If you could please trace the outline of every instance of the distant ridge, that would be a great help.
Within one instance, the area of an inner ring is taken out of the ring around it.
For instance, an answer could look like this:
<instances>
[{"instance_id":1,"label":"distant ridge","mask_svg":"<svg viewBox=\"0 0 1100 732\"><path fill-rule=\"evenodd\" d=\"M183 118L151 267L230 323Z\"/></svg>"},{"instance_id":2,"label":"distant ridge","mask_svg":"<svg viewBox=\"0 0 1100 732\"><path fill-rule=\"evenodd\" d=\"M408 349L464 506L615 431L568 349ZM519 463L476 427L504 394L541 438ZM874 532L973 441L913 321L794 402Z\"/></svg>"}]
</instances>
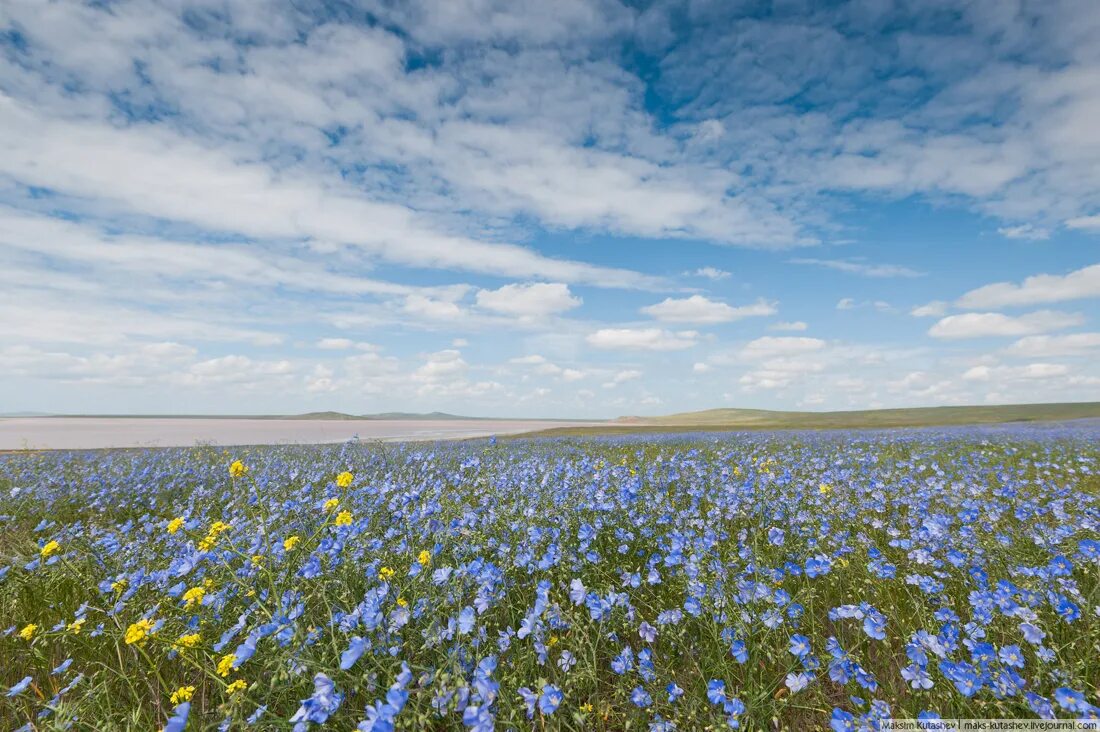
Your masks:
<instances>
[{"instance_id":1,"label":"distant ridge","mask_svg":"<svg viewBox=\"0 0 1100 732\"><path fill-rule=\"evenodd\" d=\"M321 411L298 414L277 415L267 414L67 414L24 412L0 414L0 418L36 417L89 418L105 419L110 418L141 419L197 419L310 420L371 421L399 420L404 421L518 421L573 422L577 421L596 422L603 421L590 419L582 420L565 418L487 417L477 417L458 415L436 411L425 413L399 412L389 412L357 415L334 411Z\"/></svg>"},{"instance_id":2,"label":"distant ridge","mask_svg":"<svg viewBox=\"0 0 1100 732\"><path fill-rule=\"evenodd\" d=\"M928 407L822 412L777 411L753 409L723 408L653 417L625 416L596 427L554 428L537 433L538 435L593 434L684 431L695 430L780 429L862 429L991 424L1021 422L1056 422L1100 417L1100 402Z\"/></svg>"},{"instance_id":3,"label":"distant ridge","mask_svg":"<svg viewBox=\"0 0 1100 732\"><path fill-rule=\"evenodd\" d=\"M860 426L911 426L991 423L1026 421L1057 421L1083 418L1100 417L1100 402L926 407L820 412L793 412L750 409L723 408L646 418L627 418L629 423L667 425L799 426L801 427Z\"/></svg>"}]
</instances>

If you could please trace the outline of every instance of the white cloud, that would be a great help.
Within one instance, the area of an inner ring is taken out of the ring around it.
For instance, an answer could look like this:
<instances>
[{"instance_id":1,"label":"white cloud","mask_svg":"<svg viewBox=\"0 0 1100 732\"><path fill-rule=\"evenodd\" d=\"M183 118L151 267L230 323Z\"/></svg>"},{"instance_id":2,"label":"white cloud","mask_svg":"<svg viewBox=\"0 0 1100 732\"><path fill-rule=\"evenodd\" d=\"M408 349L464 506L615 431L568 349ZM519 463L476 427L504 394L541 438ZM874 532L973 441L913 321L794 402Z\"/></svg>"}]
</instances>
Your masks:
<instances>
[{"instance_id":1,"label":"white cloud","mask_svg":"<svg viewBox=\"0 0 1100 732\"><path fill-rule=\"evenodd\" d=\"M404 301L401 309L405 313L414 317L445 321L462 318L465 314L462 308L455 302L436 299L422 295L409 295Z\"/></svg>"},{"instance_id":2,"label":"white cloud","mask_svg":"<svg viewBox=\"0 0 1100 732\"><path fill-rule=\"evenodd\" d=\"M265 165L240 161L229 151L180 136L164 126L135 126L126 130L102 123L48 117L0 92L0 141L20 139L20 144L0 145L0 171L27 185L48 188L137 214L184 222L215 231L230 231L257 238L308 238L322 242L342 242L397 264L598 283L607 286L644 286L654 280L631 272L548 258L523 247L450 235L405 206L361 197L349 187L310 175L283 177Z\"/></svg>"},{"instance_id":3,"label":"white cloud","mask_svg":"<svg viewBox=\"0 0 1100 732\"><path fill-rule=\"evenodd\" d=\"M315 347L322 350L346 350L354 348L358 350L367 351L373 351L378 349L378 346L367 342L359 342L346 338L322 338L316 342Z\"/></svg>"},{"instance_id":4,"label":"white cloud","mask_svg":"<svg viewBox=\"0 0 1100 732\"><path fill-rule=\"evenodd\" d=\"M686 275L706 278L715 281L723 280L731 276L731 272L708 266L691 271L685 272Z\"/></svg>"},{"instance_id":5,"label":"white cloud","mask_svg":"<svg viewBox=\"0 0 1100 732\"><path fill-rule=\"evenodd\" d=\"M969 313L945 317L932 326L927 333L933 337L943 339L961 339L987 337L1021 336L1061 329L1082 324L1084 320L1081 315L1056 311L1037 311L1032 313L1014 317L998 313Z\"/></svg>"},{"instance_id":6,"label":"white cloud","mask_svg":"<svg viewBox=\"0 0 1100 732\"><path fill-rule=\"evenodd\" d=\"M479 307L499 313L524 318L535 318L551 316L577 307L582 304L581 298L572 295L567 285L562 283L509 284L496 290L479 290L475 298Z\"/></svg>"},{"instance_id":7,"label":"white cloud","mask_svg":"<svg viewBox=\"0 0 1100 732\"><path fill-rule=\"evenodd\" d=\"M350 349L354 343L351 339L343 338L322 338L315 343L317 348L328 350L343 350Z\"/></svg>"},{"instance_id":8,"label":"white cloud","mask_svg":"<svg viewBox=\"0 0 1100 732\"><path fill-rule=\"evenodd\" d=\"M924 276L925 273L908 267L892 264L873 264L858 260L836 259L801 258L788 259L790 263L802 265L812 265L871 278L914 277Z\"/></svg>"},{"instance_id":9,"label":"white cloud","mask_svg":"<svg viewBox=\"0 0 1100 732\"><path fill-rule=\"evenodd\" d=\"M1090 231L1100 231L1100 215L1075 217L1067 220L1065 223L1068 228Z\"/></svg>"},{"instance_id":10,"label":"white cloud","mask_svg":"<svg viewBox=\"0 0 1100 732\"><path fill-rule=\"evenodd\" d=\"M770 326L770 330L783 331L798 332L807 330L808 327L806 323L802 321L785 321L776 323Z\"/></svg>"},{"instance_id":11,"label":"white cloud","mask_svg":"<svg viewBox=\"0 0 1100 732\"><path fill-rule=\"evenodd\" d=\"M993 308L1055 302L1079 299L1100 297L1100 263L1076 270L1065 275L1040 274L1025 278L1021 284L1003 282L987 285L967 292L955 302L960 307L970 309Z\"/></svg>"},{"instance_id":12,"label":"white cloud","mask_svg":"<svg viewBox=\"0 0 1100 732\"><path fill-rule=\"evenodd\" d=\"M948 307L948 303L936 300L913 308L909 313L915 317L941 317L946 314Z\"/></svg>"},{"instance_id":13,"label":"white cloud","mask_svg":"<svg viewBox=\"0 0 1100 732\"><path fill-rule=\"evenodd\" d=\"M1028 358L1062 356L1070 356L1089 355L1100 350L1100 332L1087 332L1054 336L1044 335L1035 335L1022 338L1005 348L1004 352L1009 355Z\"/></svg>"},{"instance_id":14,"label":"white cloud","mask_svg":"<svg viewBox=\"0 0 1100 732\"><path fill-rule=\"evenodd\" d=\"M706 363L702 362L697 362L693 364L692 369L694 373L705 373L710 371L712 367Z\"/></svg>"},{"instance_id":15,"label":"white cloud","mask_svg":"<svg viewBox=\"0 0 1100 732\"><path fill-rule=\"evenodd\" d=\"M849 310L855 308L856 304L853 298L846 297L839 300L836 304L835 308L838 310Z\"/></svg>"},{"instance_id":16,"label":"white cloud","mask_svg":"<svg viewBox=\"0 0 1100 732\"><path fill-rule=\"evenodd\" d=\"M727 322L748 317L772 315L776 312L775 305L762 299L753 304L735 307L722 302L711 300L700 295L694 295L683 299L669 298L659 303L641 308L641 312L661 321L670 322L709 324Z\"/></svg>"},{"instance_id":17,"label":"white cloud","mask_svg":"<svg viewBox=\"0 0 1100 732\"><path fill-rule=\"evenodd\" d=\"M608 328L595 331L586 337L587 343L597 348L612 350L636 350L665 351L682 350L696 345L698 334L693 331L682 331L676 332L655 328Z\"/></svg>"},{"instance_id":18,"label":"white cloud","mask_svg":"<svg viewBox=\"0 0 1100 732\"><path fill-rule=\"evenodd\" d=\"M1016 379L1037 380L1044 380L1064 376L1069 373L1069 368L1065 364L1045 363L1033 363L1022 366L993 366L981 365L969 368L961 377L966 381L988 381L995 380L999 382Z\"/></svg>"},{"instance_id":19,"label":"white cloud","mask_svg":"<svg viewBox=\"0 0 1100 732\"><path fill-rule=\"evenodd\" d=\"M757 360L810 353L824 348L826 344L823 340L807 337L778 337L766 336L750 341L740 349L740 356L748 360Z\"/></svg>"},{"instance_id":20,"label":"white cloud","mask_svg":"<svg viewBox=\"0 0 1100 732\"><path fill-rule=\"evenodd\" d=\"M412 380L431 384L443 380L453 380L465 373L468 368L468 364L462 357L459 351L452 349L446 349L429 355L424 363L412 373Z\"/></svg>"},{"instance_id":21,"label":"white cloud","mask_svg":"<svg viewBox=\"0 0 1100 732\"><path fill-rule=\"evenodd\" d=\"M1050 233L1049 229L1035 226L1031 224L1023 224L1021 225L1002 227L998 228L998 233L1007 238L1011 239L1034 240L1046 240L1050 238Z\"/></svg>"},{"instance_id":22,"label":"white cloud","mask_svg":"<svg viewBox=\"0 0 1100 732\"><path fill-rule=\"evenodd\" d=\"M607 381L602 384L603 388L608 389L613 389L623 383L639 379L644 375L640 370L632 369L626 369L617 372Z\"/></svg>"}]
</instances>

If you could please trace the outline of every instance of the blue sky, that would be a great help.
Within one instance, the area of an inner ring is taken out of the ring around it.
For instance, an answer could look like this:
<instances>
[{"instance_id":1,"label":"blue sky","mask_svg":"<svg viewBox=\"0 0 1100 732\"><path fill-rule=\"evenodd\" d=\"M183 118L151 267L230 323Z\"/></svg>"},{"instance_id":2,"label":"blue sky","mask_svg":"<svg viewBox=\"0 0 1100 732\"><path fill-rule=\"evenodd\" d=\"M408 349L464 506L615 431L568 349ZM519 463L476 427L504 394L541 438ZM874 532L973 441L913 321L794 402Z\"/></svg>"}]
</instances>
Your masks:
<instances>
[{"instance_id":1,"label":"blue sky","mask_svg":"<svg viewBox=\"0 0 1100 732\"><path fill-rule=\"evenodd\" d=\"M1100 399L1100 9L1094 0L779 2L308 2L9 2L0 9L0 411L250 413L437 409L474 415L603 417L721 407L819 409Z\"/></svg>"}]
</instances>

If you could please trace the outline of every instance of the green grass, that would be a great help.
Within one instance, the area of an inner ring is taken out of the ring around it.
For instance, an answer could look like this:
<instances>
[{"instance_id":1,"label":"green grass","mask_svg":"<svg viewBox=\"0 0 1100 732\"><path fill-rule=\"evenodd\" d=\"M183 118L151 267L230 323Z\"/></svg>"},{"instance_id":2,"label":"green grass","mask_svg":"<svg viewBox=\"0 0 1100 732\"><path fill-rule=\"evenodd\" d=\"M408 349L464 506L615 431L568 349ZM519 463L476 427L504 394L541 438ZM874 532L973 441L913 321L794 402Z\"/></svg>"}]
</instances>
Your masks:
<instances>
[{"instance_id":1,"label":"green grass","mask_svg":"<svg viewBox=\"0 0 1100 732\"><path fill-rule=\"evenodd\" d=\"M839 429L863 429L992 424L1018 422L1056 422L1100 417L1100 402L978 406L957 406L818 412L805 412L726 408L651 417L631 417L592 427L553 428L535 433L541 436L652 433L710 430Z\"/></svg>"}]
</instances>

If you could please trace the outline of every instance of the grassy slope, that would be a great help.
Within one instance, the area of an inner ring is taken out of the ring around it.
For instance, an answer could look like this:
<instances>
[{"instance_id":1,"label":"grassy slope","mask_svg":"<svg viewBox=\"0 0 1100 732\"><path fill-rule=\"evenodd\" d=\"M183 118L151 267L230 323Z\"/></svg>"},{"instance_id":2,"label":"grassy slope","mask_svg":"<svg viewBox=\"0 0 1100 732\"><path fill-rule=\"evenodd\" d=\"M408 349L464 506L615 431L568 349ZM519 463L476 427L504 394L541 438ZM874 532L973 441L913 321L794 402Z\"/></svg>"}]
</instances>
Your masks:
<instances>
[{"instance_id":1,"label":"grassy slope","mask_svg":"<svg viewBox=\"0 0 1100 732\"><path fill-rule=\"evenodd\" d=\"M1059 421L1087 418L1100 418L1100 402L986 406L937 407L825 412L791 412L745 409L717 409L648 418L629 418L597 427L553 429L535 433L539 435L568 434L620 434L708 429L722 430L745 429L813 429L910 427L979 424L1032 421Z\"/></svg>"}]
</instances>

